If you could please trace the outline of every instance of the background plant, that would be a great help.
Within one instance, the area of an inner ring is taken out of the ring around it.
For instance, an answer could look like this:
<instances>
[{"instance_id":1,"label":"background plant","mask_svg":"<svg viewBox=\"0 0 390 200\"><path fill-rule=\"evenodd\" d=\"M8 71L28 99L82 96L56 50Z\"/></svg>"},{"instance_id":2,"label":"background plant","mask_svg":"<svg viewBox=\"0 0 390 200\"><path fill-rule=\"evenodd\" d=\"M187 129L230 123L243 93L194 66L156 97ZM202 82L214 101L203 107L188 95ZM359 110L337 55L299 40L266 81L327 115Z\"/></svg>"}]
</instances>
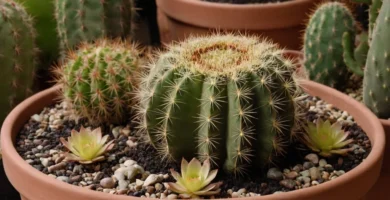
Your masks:
<instances>
[{"instance_id":1,"label":"background plant","mask_svg":"<svg viewBox=\"0 0 390 200\"><path fill-rule=\"evenodd\" d=\"M120 38L128 40L131 35L134 28L133 20L136 14L134 6L133 0L112 0L108 1L92 0L56 0L55 5L55 14L57 21L57 28L60 44L61 55L64 56L68 50L70 50L76 47L83 42L91 42L106 37L112 39Z\"/></svg>"},{"instance_id":2,"label":"background plant","mask_svg":"<svg viewBox=\"0 0 390 200\"><path fill-rule=\"evenodd\" d=\"M35 75L37 49L35 45L36 32L32 25L33 23L32 19L20 4L10 0L0 0L0 60L1 66L0 81L0 92L2 96L0 99L0 122L2 122L8 113L14 106L32 93L32 88Z\"/></svg>"}]
</instances>

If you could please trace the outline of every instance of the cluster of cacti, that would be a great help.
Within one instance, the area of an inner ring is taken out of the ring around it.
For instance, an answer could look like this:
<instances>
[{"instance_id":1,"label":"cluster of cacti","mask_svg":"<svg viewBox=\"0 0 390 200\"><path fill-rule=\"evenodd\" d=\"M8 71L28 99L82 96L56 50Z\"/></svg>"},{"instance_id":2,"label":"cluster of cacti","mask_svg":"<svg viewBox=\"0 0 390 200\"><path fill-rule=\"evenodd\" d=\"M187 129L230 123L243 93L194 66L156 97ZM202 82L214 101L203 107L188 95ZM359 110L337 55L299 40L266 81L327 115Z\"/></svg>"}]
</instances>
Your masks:
<instances>
[{"instance_id":1,"label":"cluster of cacti","mask_svg":"<svg viewBox=\"0 0 390 200\"><path fill-rule=\"evenodd\" d=\"M57 21L57 29L60 40L60 44L61 54L63 55L70 49L77 47L82 42L92 42L100 38L106 37L109 38L118 38L127 39L131 34L134 27L132 23L135 13L133 5L133 0L112 0L108 1L94 0L57 0L55 4L56 9L55 13Z\"/></svg>"},{"instance_id":2,"label":"cluster of cacti","mask_svg":"<svg viewBox=\"0 0 390 200\"><path fill-rule=\"evenodd\" d=\"M76 116L84 117L88 118L91 123L119 123L126 119L129 110L132 105L132 93L136 83L135 78L139 60L139 53L135 45L127 45L121 42L114 42L106 40L99 40L94 44L86 44L81 46L77 52L70 53L68 60L63 66L57 68L55 71L58 77L57 84L62 84L63 100L68 103L75 112Z\"/></svg>"},{"instance_id":3,"label":"cluster of cacti","mask_svg":"<svg viewBox=\"0 0 390 200\"><path fill-rule=\"evenodd\" d=\"M390 47L390 0L384 0L382 7L376 20L375 26L372 32L372 40L370 44L370 49L367 56L366 66L364 75L363 90L363 96L364 102L379 118L390 118Z\"/></svg>"},{"instance_id":4,"label":"cluster of cacti","mask_svg":"<svg viewBox=\"0 0 390 200\"><path fill-rule=\"evenodd\" d=\"M229 172L241 173L253 166L262 167L275 161L276 155L282 155L295 133L295 127L300 120L297 103L294 98L300 94L294 74L293 63L282 56L282 52L275 45L255 37L216 34L208 37L192 38L178 44L171 46L167 52L160 55L158 61L152 64L150 72L144 76L140 84L140 90L137 96L141 102L138 112L141 121L140 128L148 133L149 139L154 146L165 157L177 160L184 158L190 159L196 156L202 160L210 159L213 163L219 166L224 165L225 170Z\"/></svg>"},{"instance_id":5,"label":"cluster of cacti","mask_svg":"<svg viewBox=\"0 0 390 200\"><path fill-rule=\"evenodd\" d=\"M354 38L356 33L355 27L356 27L355 21L349 9L341 3L337 2L329 2L321 5L312 16L306 29L304 37L305 68L309 78L310 79L338 89L344 87L348 76L348 68L344 62L343 55L342 36L345 33Z\"/></svg>"},{"instance_id":6,"label":"cluster of cacti","mask_svg":"<svg viewBox=\"0 0 390 200\"><path fill-rule=\"evenodd\" d=\"M24 7L13 1L9 0L0 0L0 62L1 66L0 79L1 80L0 87L2 98L0 98L0 124L5 117L15 104L19 102L31 94L36 65L36 56L37 50L35 46L35 31L31 24L33 24L32 19L25 11Z\"/></svg>"}]
</instances>

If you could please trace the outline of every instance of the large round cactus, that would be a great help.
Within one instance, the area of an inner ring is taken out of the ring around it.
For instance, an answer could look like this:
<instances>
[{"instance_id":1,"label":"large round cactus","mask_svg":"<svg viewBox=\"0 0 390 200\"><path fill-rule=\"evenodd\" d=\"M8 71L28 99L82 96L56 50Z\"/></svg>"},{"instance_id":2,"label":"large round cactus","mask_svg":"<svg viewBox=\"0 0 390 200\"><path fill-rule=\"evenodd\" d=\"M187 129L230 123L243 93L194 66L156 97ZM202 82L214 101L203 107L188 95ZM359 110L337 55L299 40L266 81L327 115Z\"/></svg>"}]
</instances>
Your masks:
<instances>
[{"instance_id":1,"label":"large round cactus","mask_svg":"<svg viewBox=\"0 0 390 200\"><path fill-rule=\"evenodd\" d=\"M208 37L193 38L176 45L171 46L168 52L161 54L141 83L139 95L141 102L139 113L141 120L141 127L147 131L150 140L163 156L179 161L182 157L189 159L196 156L202 159L210 159L214 164L223 165L228 172L242 173L251 166L263 166L274 161L274 157L284 153L284 147L289 143L298 119L297 105L294 99L298 93L298 86L293 77L294 70L292 62L283 58L279 49L274 45L254 37L229 35L215 35Z\"/></svg>"},{"instance_id":2,"label":"large round cactus","mask_svg":"<svg viewBox=\"0 0 390 200\"><path fill-rule=\"evenodd\" d=\"M55 6L56 8L57 29L60 40L60 47L63 55L68 50L74 48L82 42L90 42L103 37L116 38L126 38L130 36L132 32L135 12L133 0L112 0L108 1L96 0L56 0Z\"/></svg>"},{"instance_id":3,"label":"large round cactus","mask_svg":"<svg viewBox=\"0 0 390 200\"><path fill-rule=\"evenodd\" d=\"M64 101L68 103L75 112L76 116L88 118L91 123L119 123L126 119L130 106L132 106L132 92L136 84L135 77L137 70L139 53L134 45L130 46L119 42L112 42L104 40L100 40L93 44L88 44L82 45L76 53L71 53L68 60L64 66L57 68L56 71L58 78L57 82L63 86L63 95Z\"/></svg>"},{"instance_id":4,"label":"large round cactus","mask_svg":"<svg viewBox=\"0 0 390 200\"><path fill-rule=\"evenodd\" d=\"M0 124L13 106L31 94L36 66L36 56L37 50L35 44L35 30L32 26L33 22L31 17L26 12L24 8L19 4L10 0L0 0L0 63L1 67L0 78L0 92L1 96L0 101Z\"/></svg>"}]
</instances>

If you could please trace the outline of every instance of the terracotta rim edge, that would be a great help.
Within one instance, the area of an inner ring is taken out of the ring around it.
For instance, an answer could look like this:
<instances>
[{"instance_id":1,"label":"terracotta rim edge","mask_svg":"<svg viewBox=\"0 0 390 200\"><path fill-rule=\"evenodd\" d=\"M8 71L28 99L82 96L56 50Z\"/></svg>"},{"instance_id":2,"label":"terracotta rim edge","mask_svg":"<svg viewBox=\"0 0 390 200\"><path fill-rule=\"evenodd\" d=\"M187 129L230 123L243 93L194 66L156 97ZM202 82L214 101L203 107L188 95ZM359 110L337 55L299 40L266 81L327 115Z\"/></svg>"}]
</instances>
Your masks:
<instances>
[{"instance_id":1,"label":"terracotta rim edge","mask_svg":"<svg viewBox=\"0 0 390 200\"><path fill-rule=\"evenodd\" d=\"M338 178L328 182L323 183L318 186L278 194L274 194L256 198L257 199L281 199L300 198L305 197L308 193L313 194L319 194L326 190L330 190L336 187L347 183L350 178L366 172L376 163L381 161L385 145L385 138L384 131L380 122L371 111L363 105L350 97L335 90L311 81L304 80L302 83L303 87L306 85L311 85L311 90L316 90L320 89L332 94L337 98L344 98L348 99L348 104L352 104L360 114L364 114L365 118L370 126L375 127L373 136L369 139L374 141L371 152L364 162L360 163L357 167ZM22 169L32 172L28 173L35 178L59 188L65 192L76 192L80 194L94 198L98 197L116 200L122 200L135 199L125 196L113 195L90 190L62 182L49 177L31 166L17 153L12 140L12 134L14 127L14 122L18 116L22 113L24 108L32 105L43 96L51 95L59 89L59 87L54 87L36 94L26 100L17 106L7 117L1 130L1 146L8 151L2 153L6 160L11 160L18 165L20 169Z\"/></svg>"},{"instance_id":2,"label":"terracotta rim edge","mask_svg":"<svg viewBox=\"0 0 390 200\"><path fill-rule=\"evenodd\" d=\"M270 29L278 29L302 25L302 17L306 17L312 12L310 8L313 6L324 0L292 0L280 3L243 4L216 3L197 0L156 0L157 6L159 8L168 16L178 21L197 26L206 28L225 29L241 29L255 30L260 28L265 30ZM214 23L210 20L209 16L203 16L198 14L206 14L210 13L222 15L237 18L248 16L256 16L256 20L243 20L246 24L241 23L233 24L229 22L226 22L226 18L213 19ZM185 12L178 10L184 8L194 12ZM280 20L272 20L272 24L269 20L273 18ZM306 10L310 12L306 13L302 12L302 10Z\"/></svg>"}]
</instances>

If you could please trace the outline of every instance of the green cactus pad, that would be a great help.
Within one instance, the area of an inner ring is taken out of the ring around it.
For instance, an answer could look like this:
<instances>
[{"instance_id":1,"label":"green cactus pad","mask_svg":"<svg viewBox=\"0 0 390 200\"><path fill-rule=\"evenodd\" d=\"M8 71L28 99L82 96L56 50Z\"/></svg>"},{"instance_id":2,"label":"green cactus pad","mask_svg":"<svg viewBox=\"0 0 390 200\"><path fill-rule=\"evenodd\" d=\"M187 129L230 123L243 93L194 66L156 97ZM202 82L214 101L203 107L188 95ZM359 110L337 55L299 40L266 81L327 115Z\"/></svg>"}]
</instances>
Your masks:
<instances>
[{"instance_id":1,"label":"green cactus pad","mask_svg":"<svg viewBox=\"0 0 390 200\"><path fill-rule=\"evenodd\" d=\"M60 40L60 47L63 55L69 50L74 48L82 42L91 42L100 38L106 37L111 38L120 38L125 39L130 36L134 27L133 24L135 12L133 0L112 0L108 1L94 0L56 0L55 4L56 8L57 29Z\"/></svg>"},{"instance_id":2,"label":"green cactus pad","mask_svg":"<svg viewBox=\"0 0 390 200\"><path fill-rule=\"evenodd\" d=\"M375 27L372 34L372 39L370 49L367 56L366 66L363 84L363 99L365 104L380 118L386 119L390 117L390 88L390 39L390 3L388 2L383 4L377 19Z\"/></svg>"},{"instance_id":3,"label":"green cactus pad","mask_svg":"<svg viewBox=\"0 0 390 200\"><path fill-rule=\"evenodd\" d=\"M288 144L294 133L294 127L299 122L298 106L294 100L299 93L299 88L293 77L294 70L292 62L283 58L282 53L275 45L262 41L255 37L217 34L209 37L191 38L176 45L171 46L167 52L160 54L157 61L152 65L149 73L145 75L140 85L138 96L141 103L138 112L141 122L141 128L147 132L151 142L163 157L179 161L183 157L187 159L197 156L202 160L209 159L216 165L223 166L227 172L242 173L254 166L262 167L275 161L276 155L284 155L284 145Z\"/></svg>"},{"instance_id":4,"label":"green cactus pad","mask_svg":"<svg viewBox=\"0 0 390 200\"><path fill-rule=\"evenodd\" d=\"M305 67L310 79L315 81L341 90L347 80L348 72L348 68L344 62L343 55L342 37L344 33L349 33L351 37L355 38L355 21L349 9L341 3L335 2L322 4L315 12L312 16L306 29L304 43Z\"/></svg>"},{"instance_id":5,"label":"green cactus pad","mask_svg":"<svg viewBox=\"0 0 390 200\"><path fill-rule=\"evenodd\" d=\"M127 119L129 112L130 106L132 106L132 93L136 85L136 76L138 67L139 53L135 46L126 45L123 43L104 40L100 40L93 44L85 44L76 52L70 54L67 62L55 71L58 77L57 83L63 85L62 92L64 101L69 104L75 112L76 116L88 118L91 123L120 123Z\"/></svg>"},{"instance_id":6,"label":"green cactus pad","mask_svg":"<svg viewBox=\"0 0 390 200\"><path fill-rule=\"evenodd\" d=\"M35 31L32 26L33 22L31 17L26 12L24 8L19 4L10 0L2 0L0 3L0 61L1 65L0 80L0 91L2 95L0 99L0 125L8 113L17 103L18 103L31 94L36 66L36 56L37 50L35 44Z\"/></svg>"}]
</instances>

